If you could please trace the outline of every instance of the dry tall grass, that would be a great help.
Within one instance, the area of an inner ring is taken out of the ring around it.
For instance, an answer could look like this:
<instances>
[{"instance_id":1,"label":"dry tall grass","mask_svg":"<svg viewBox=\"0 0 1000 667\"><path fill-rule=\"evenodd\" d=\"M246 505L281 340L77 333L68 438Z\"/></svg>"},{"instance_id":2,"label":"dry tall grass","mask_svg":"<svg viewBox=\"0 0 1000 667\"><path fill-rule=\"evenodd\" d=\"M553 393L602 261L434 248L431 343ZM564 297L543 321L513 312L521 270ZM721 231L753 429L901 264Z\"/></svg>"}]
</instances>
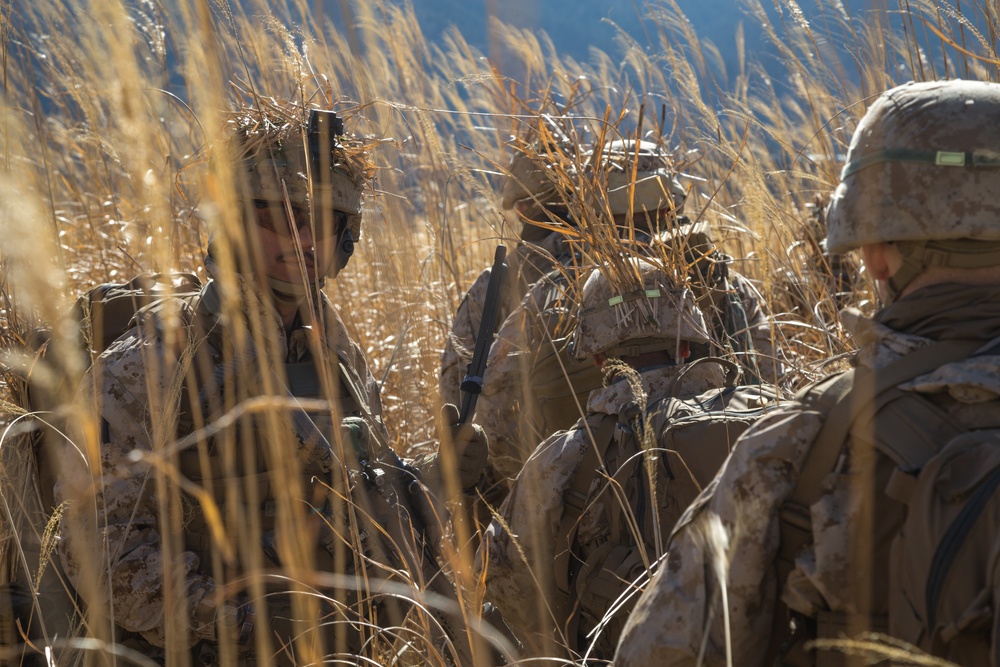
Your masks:
<instances>
[{"instance_id":1,"label":"dry tall grass","mask_svg":"<svg viewBox=\"0 0 1000 667\"><path fill-rule=\"evenodd\" d=\"M862 284L838 301L818 241L824 231L817 203L834 187L849 138L869 99L897 82L945 77L1000 80L1000 16L992 0L952 3L920 0L849 9L836 0L819 3L818 15L806 21L794 0L777 2L778 20L757 0L744 0L746 10L764 28L784 72L775 76L743 53L739 72L723 73L716 50L703 44L673 0L652 2L647 35L621 35L617 54L594 53L588 63L561 58L544 36L494 23L492 34L518 73L516 82L493 68L455 32L439 47L425 39L411 9L379 0L358 4L346 35L315 15L308 0L289 0L288 4L134 0L92 0L86 3L35 0L0 5L0 61L2 68L0 320L6 350L3 397L5 483L3 562L12 567L25 552L18 540L49 544L13 518L42 508L22 484L28 467L15 446L45 415L25 416L23 374L30 367L56 409L67 405L87 361L74 352L72 322L65 315L76 294L101 282L125 280L141 270L192 270L205 277L200 263L210 230L204 220L235 229L226 175L212 168L202 150L219 139L225 112L238 101L278 99L336 109L346 116L348 130L375 140L376 192L366 205L364 236L357 255L329 291L379 379L393 446L402 454L418 454L434 447L439 352L462 291L487 262L497 241L517 237L514 223L503 216L494 193L513 138L540 124L540 114L570 107L573 118L552 119L575 128L582 140L636 131L638 119L684 159L692 195L686 213L710 222L738 270L757 282L775 315L774 335L790 363L789 387L823 374L828 360L852 349L836 320L836 307L846 302L872 307L872 291ZM32 329L41 324L55 331L44 363L35 363L28 344ZM463 591L478 591L470 563L456 556L449 565Z\"/></svg>"}]
</instances>

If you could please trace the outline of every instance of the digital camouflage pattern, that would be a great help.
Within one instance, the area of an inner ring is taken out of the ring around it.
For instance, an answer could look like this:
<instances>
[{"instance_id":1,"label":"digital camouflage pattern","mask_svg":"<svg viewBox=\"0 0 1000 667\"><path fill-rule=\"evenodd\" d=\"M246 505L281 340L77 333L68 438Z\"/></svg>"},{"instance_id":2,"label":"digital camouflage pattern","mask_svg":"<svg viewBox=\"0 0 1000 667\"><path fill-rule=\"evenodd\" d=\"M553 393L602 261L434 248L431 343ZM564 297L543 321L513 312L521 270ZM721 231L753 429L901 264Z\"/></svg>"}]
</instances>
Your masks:
<instances>
[{"instance_id":1,"label":"digital camouflage pattern","mask_svg":"<svg viewBox=\"0 0 1000 667\"><path fill-rule=\"evenodd\" d=\"M678 281L667 277L659 268L640 258L631 258L623 264L633 267L629 272L631 277L629 286L620 286L612 283L600 267L591 272L581 289L581 300L584 306L579 309L572 343L574 356L580 360L586 360L598 354L607 353L608 357L636 356L644 351L619 349L626 347L649 347L648 352L663 348L669 340L678 345L681 341L705 344L710 341L702 313L695 307L693 294L689 290L672 288Z\"/></svg>"},{"instance_id":2,"label":"digital camouflage pattern","mask_svg":"<svg viewBox=\"0 0 1000 667\"><path fill-rule=\"evenodd\" d=\"M490 269L486 269L476 279L463 298L455 315L442 355L439 386L443 403L461 404L460 385L472 356L476 338L482 318L482 310L486 297L490 273ZM516 308L532 284L558 266L571 261L573 256L563 233L551 232L537 243L520 242L508 258L508 281L503 287L504 293L497 319L498 329Z\"/></svg>"},{"instance_id":3,"label":"digital camouflage pattern","mask_svg":"<svg viewBox=\"0 0 1000 667\"><path fill-rule=\"evenodd\" d=\"M851 548L860 511L856 493L851 494L851 470L827 474L820 499L811 507L813 544L801 552L787 581L776 581L776 562L779 546L779 510L795 486L797 473L823 424L823 415L800 407L779 411L761 419L743 437L718 477L699 497L678 524L668 546L668 556L641 597L623 633L615 659L618 667L696 665L704 649L704 665L726 665L726 632L731 639L733 663L751 667L762 663L774 626L777 595L794 611L814 619L823 612L849 614L856 600L855 576L866 569L851 559ZM964 339L981 340L985 346L1000 336L1000 301L996 288L946 284L922 288L880 312L873 321L847 311L845 321L863 347L856 360L859 366L878 369L935 340ZM985 375L1000 373L1000 356L987 356L953 364L901 386L905 390L922 392L948 413L966 424L995 424L1000 390L995 381L983 382ZM872 568L871 613L884 615L888 602L888 549L876 553ZM877 535L895 534L904 514L902 507L877 490L873 501ZM852 439L849 459L871 458L871 447ZM728 609L728 626L723 615L719 572L724 572Z\"/></svg>"},{"instance_id":4,"label":"digital camouflage pattern","mask_svg":"<svg viewBox=\"0 0 1000 667\"><path fill-rule=\"evenodd\" d=\"M557 608L553 567L556 556L565 546L558 543L560 521L564 511L564 493L575 475L587 448L591 447L591 435L606 415L617 415L626 406L634 405L637 399L635 388L623 380L592 392L586 405L587 416L568 431L556 433L537 448L526 461L499 513L503 521L493 520L477 557L478 567L485 568L487 597L503 611L509 624L525 645L525 656L563 656L567 641L559 636L568 617L568 610ZM701 364L696 366L672 366L648 370L639 376L645 400L650 404L669 395L693 395L724 386L724 372L716 364ZM578 540L585 558L607 540L610 533L604 503L588 501L586 513L581 518ZM615 645L607 637L602 637L598 650L610 657ZM591 495L595 495L603 480L598 474L591 488ZM584 620L579 633L584 635L592 629ZM665 502L669 502L669 490L663 490ZM683 370L681 382L674 382ZM677 517L684 507L677 507Z\"/></svg>"},{"instance_id":5,"label":"digital camouflage pattern","mask_svg":"<svg viewBox=\"0 0 1000 667\"><path fill-rule=\"evenodd\" d=\"M1000 240L1000 125L995 121L1000 102L1000 83L953 80L903 84L884 93L873 103L858 126L851 143L841 181L832 199L827 217L829 252L837 253L880 241L905 241L959 239Z\"/></svg>"},{"instance_id":6,"label":"digital camouflage pattern","mask_svg":"<svg viewBox=\"0 0 1000 667\"><path fill-rule=\"evenodd\" d=\"M602 374L591 360L577 361L568 352L569 338L574 326L572 315L576 311L573 276L579 269L564 269L567 273L553 273L536 282L501 327L489 356L485 381L477 412L477 422L484 428L490 443L490 461L487 471L487 487L500 486L500 501L505 493L508 482L518 474L524 461L540 442L557 430L568 428L582 416L588 392L602 385ZM559 415L545 401L554 394L564 398L579 395L579 404L574 400L562 400ZM539 378L539 369L544 364L547 376ZM573 386L567 390L561 390L567 379ZM556 385L556 390L548 393L550 383Z\"/></svg>"},{"instance_id":7,"label":"digital camouflage pattern","mask_svg":"<svg viewBox=\"0 0 1000 667\"><path fill-rule=\"evenodd\" d=\"M537 281L518 307L502 325L490 354L484 386L477 409L477 421L483 428L490 442L490 464L486 472L489 484L506 486L517 474L527 457L539 443L557 430L568 428L581 416L586 399L581 397L579 407L571 400L558 419L553 418L533 384L540 365L549 363L548 357L557 350L566 373L555 379L565 383L568 376L573 392L586 397L586 393L601 386L601 375L591 360L577 361L568 353L567 346L575 328L576 301L573 292L567 290L567 281L560 276ZM729 293L713 290L698 302L708 324L712 342L698 347L701 355L723 356L729 353L717 343L725 340L726 313L733 307L729 297L735 295L750 324L750 336L757 351L759 372L766 382L774 382L783 368L775 355L770 322L762 305L761 297L743 277L732 272L733 291Z\"/></svg>"},{"instance_id":8,"label":"digital camouflage pattern","mask_svg":"<svg viewBox=\"0 0 1000 667\"><path fill-rule=\"evenodd\" d=\"M163 448L191 428L189 409L178 406L177 391L187 377L183 361L189 340L200 329L183 327L196 320L189 304L173 298L168 305L140 313L139 324L108 347L86 376L81 389L81 405L98 407L103 424L100 449L92 461L81 458L79 450L69 450L55 491L57 500L78 503L85 497L102 509L96 518L77 503L62 526L59 551L66 573L79 590L92 590L94 560L88 558L88 531L96 531L101 551L91 557L111 565L107 577L108 609L115 610L115 621L124 629L138 634L155 647L165 646L164 526L153 483L153 470L149 459L135 460L132 451L163 452ZM249 355L291 363L310 360L318 343L332 364L332 378L340 377L336 366L341 363L354 378L350 399L341 403L341 411L365 419L376 436L386 437L378 389L359 347L351 341L335 309L324 296L321 303L323 337L313 336L310 328L297 328L288 339L277 315L263 296L239 277L239 303L247 322L255 317L262 331L259 340L275 342L275 355L265 355L263 349ZM205 541L189 531L206 529L199 502L185 497L186 519L179 560L182 568L189 629L188 644L214 639L217 584L208 548L193 549L191 545ZM193 363L208 365L197 372L203 378L236 373L242 390L259 385L258 365L237 370L223 364L222 347L232 343L222 332L222 295L219 281L208 282L195 303L220 325L199 342ZM226 404L221 386L208 387L212 390L201 405L206 423L219 417ZM238 521L235 508L226 507L223 518L231 540L247 528L246 517ZM257 429L252 419L238 419L235 438L245 447L254 447L244 435ZM319 478L303 488L308 503L326 495ZM289 455L305 454L307 447L289 434ZM231 581L239 578L244 562L227 571ZM268 628L268 618L259 616L256 627ZM226 442L224 432L208 443ZM183 467L187 450L177 453Z\"/></svg>"}]
</instances>

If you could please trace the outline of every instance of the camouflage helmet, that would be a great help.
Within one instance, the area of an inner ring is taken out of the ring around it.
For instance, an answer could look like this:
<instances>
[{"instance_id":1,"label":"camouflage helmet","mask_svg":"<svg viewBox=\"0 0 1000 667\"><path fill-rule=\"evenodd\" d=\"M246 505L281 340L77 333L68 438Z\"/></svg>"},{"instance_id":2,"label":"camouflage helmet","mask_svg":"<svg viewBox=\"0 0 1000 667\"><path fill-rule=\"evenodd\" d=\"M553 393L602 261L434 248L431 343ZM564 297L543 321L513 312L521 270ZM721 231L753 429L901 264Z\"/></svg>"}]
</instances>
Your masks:
<instances>
[{"instance_id":1,"label":"camouflage helmet","mask_svg":"<svg viewBox=\"0 0 1000 667\"><path fill-rule=\"evenodd\" d=\"M871 243L961 239L1000 241L1000 84L958 80L904 84L885 92L872 104L855 131L838 186L827 213L828 252L839 253Z\"/></svg>"},{"instance_id":2,"label":"camouflage helmet","mask_svg":"<svg viewBox=\"0 0 1000 667\"><path fill-rule=\"evenodd\" d=\"M662 209L671 209L677 213L681 211L688 193L677 179L668 154L657 144L649 141L615 140L604 144L600 157L601 164L607 171L607 204L611 215L624 215L630 213L653 213ZM630 209L629 191L633 181L632 168L635 167L634 192Z\"/></svg>"},{"instance_id":3,"label":"camouflage helmet","mask_svg":"<svg viewBox=\"0 0 1000 667\"><path fill-rule=\"evenodd\" d=\"M523 149L515 148L515 152L507 168L501 195L501 202L503 210L512 210L517 202L529 200L543 206L565 206L565 202L559 192L556 180L547 154L536 145L535 151L529 152Z\"/></svg>"},{"instance_id":4,"label":"camouflage helmet","mask_svg":"<svg viewBox=\"0 0 1000 667\"><path fill-rule=\"evenodd\" d=\"M613 284L603 269L594 269L585 281L580 298L577 326L572 342L574 356L580 361L601 353L611 356L634 356L655 350L669 350L680 341L708 343L709 335L703 314L697 306L693 294L680 286L680 281L644 259L630 258L624 261L626 267L630 266L635 274L630 281L634 288L620 289Z\"/></svg>"},{"instance_id":5,"label":"camouflage helmet","mask_svg":"<svg viewBox=\"0 0 1000 667\"><path fill-rule=\"evenodd\" d=\"M246 200L282 205L287 201L292 207L310 208L314 215L337 210L346 215L353 240L357 241L361 234L362 194L365 179L363 169L351 163L344 150L342 121L332 112L312 109L308 125L289 119L263 119L255 112L240 114L235 121L236 126L232 143L237 163L242 165L246 180L242 184L240 195ZM278 126L274 120L287 121Z\"/></svg>"}]
</instances>

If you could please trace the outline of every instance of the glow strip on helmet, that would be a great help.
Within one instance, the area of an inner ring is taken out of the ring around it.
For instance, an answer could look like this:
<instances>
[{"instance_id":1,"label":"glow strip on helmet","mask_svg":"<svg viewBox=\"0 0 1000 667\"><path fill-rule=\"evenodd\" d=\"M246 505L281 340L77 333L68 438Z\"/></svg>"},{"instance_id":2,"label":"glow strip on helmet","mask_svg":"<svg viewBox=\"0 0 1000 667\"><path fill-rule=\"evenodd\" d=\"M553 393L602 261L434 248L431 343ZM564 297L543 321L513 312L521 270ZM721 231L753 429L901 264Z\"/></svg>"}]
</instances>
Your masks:
<instances>
[{"instance_id":1,"label":"glow strip on helmet","mask_svg":"<svg viewBox=\"0 0 1000 667\"><path fill-rule=\"evenodd\" d=\"M1000 152L989 150L981 150L968 152L952 151L937 151L902 149L885 149L860 158L845 165L841 175L842 180L874 164L885 162L902 162L928 164L949 167L963 167L968 166L980 168L995 168L1000 167Z\"/></svg>"},{"instance_id":2,"label":"glow strip on helmet","mask_svg":"<svg viewBox=\"0 0 1000 667\"><path fill-rule=\"evenodd\" d=\"M646 289L648 290L634 292L628 295L630 301L643 295L647 298L652 299L661 297L661 293L659 289ZM625 301L625 296L619 295L611 297L608 301L608 305L611 306L619 305Z\"/></svg>"}]
</instances>

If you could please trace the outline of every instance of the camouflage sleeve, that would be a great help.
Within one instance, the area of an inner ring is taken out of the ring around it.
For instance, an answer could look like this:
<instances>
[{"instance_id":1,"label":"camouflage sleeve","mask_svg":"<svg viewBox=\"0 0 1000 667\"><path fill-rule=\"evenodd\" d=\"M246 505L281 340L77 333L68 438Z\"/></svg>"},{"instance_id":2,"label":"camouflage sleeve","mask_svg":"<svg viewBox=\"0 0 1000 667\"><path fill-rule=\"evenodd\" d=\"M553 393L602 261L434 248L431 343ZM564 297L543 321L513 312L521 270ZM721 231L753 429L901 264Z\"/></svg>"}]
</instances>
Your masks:
<instances>
[{"instance_id":1,"label":"camouflage sleeve","mask_svg":"<svg viewBox=\"0 0 1000 667\"><path fill-rule=\"evenodd\" d=\"M704 665L726 665L726 634L731 638L732 663L750 667L761 665L771 633L777 592L775 565L779 543L778 510L793 489L799 468L822 423L815 412L780 411L763 419L743 436L713 484L707 487L680 521L669 543L667 560L642 595L621 636L614 663L618 667L635 667L641 665L694 666L704 649ZM723 615L723 599L727 600L728 615Z\"/></svg>"},{"instance_id":2,"label":"camouflage sleeve","mask_svg":"<svg viewBox=\"0 0 1000 667\"><path fill-rule=\"evenodd\" d=\"M442 355L441 368L439 384L442 402L459 405L461 400L459 387L463 378L475 344L475 339L482 317L482 309L488 286L490 271L485 269L476 279L462 300L453 321L452 328L447 337Z\"/></svg>"},{"instance_id":3,"label":"camouflage sleeve","mask_svg":"<svg viewBox=\"0 0 1000 667\"><path fill-rule=\"evenodd\" d=\"M545 642L552 640L553 629L562 626L568 614L565 609L560 609L554 592L553 567L557 546L557 537L563 510L563 494L581 461L588 442L586 431L581 428L557 433L540 445L525 463L499 513L503 520L494 519L487 530L477 558L480 568L485 568L487 599L497 605L514 631L534 655L543 655Z\"/></svg>"},{"instance_id":4,"label":"camouflage sleeve","mask_svg":"<svg viewBox=\"0 0 1000 667\"><path fill-rule=\"evenodd\" d=\"M87 409L99 404L100 435L99 470L92 470L80 455L67 457L54 492L58 503L67 502L69 511L60 528L59 552L64 569L77 590L92 604L95 596L110 611L116 624L158 646L165 646L165 597L167 588L163 576L167 556L162 547L160 513L152 466L131 460L132 450L149 451L153 449L150 394L166 391L168 372L145 371L143 344L136 332L117 340L101 358L100 372L91 371L85 379L79 403ZM201 638L214 638L214 585L211 578L198 573L199 559L194 553L178 550L168 563L185 583L191 646ZM173 440L173 434L161 433L164 440ZM101 583L95 585L95 572Z\"/></svg>"}]
</instances>

